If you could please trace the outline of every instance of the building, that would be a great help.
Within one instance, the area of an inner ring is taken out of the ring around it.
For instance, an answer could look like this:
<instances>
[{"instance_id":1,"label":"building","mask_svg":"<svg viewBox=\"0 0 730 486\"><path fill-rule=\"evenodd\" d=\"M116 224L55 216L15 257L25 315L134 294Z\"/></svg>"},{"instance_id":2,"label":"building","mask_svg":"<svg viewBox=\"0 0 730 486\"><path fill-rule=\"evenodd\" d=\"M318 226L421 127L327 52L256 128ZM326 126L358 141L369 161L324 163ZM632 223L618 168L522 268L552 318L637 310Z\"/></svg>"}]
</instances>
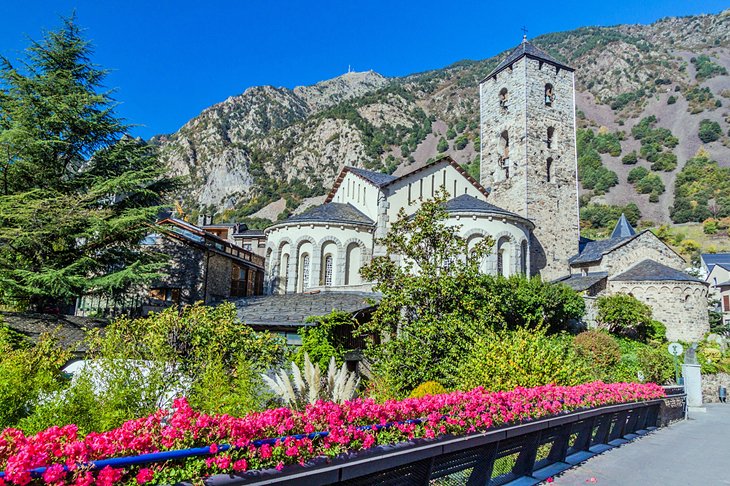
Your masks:
<instances>
[{"instance_id":1,"label":"building","mask_svg":"<svg viewBox=\"0 0 730 486\"><path fill-rule=\"evenodd\" d=\"M685 260L650 231L636 232L623 214L609 238L596 241L581 239L581 253L570 259L571 275L558 280L585 294L588 309L587 319L591 325L595 319L594 301L597 297L619 293L632 295L652 308L653 318L666 324L668 340L699 341L709 329L707 306L708 286L705 282L686 273L682 269L686 264Z\"/></svg>"},{"instance_id":2,"label":"building","mask_svg":"<svg viewBox=\"0 0 730 486\"><path fill-rule=\"evenodd\" d=\"M377 243L402 211L411 215L423 200L433 197L440 188L449 192L447 224L459 225L461 234L471 244L490 236L496 244L482 264L483 272L508 276L519 273L563 282L584 293L589 301L600 295L625 292L651 305L655 318L667 324L669 339L699 340L708 329L707 284L683 272L684 260L650 232L637 233L623 216L610 239L593 242L580 237L578 194L574 70L524 39L480 84L480 181L475 180L448 156L397 177L354 167L343 167L324 203L277 223L266 230L266 292L275 295L320 292L369 292L373 284L363 281L359 269L384 251Z\"/></svg>"},{"instance_id":3,"label":"building","mask_svg":"<svg viewBox=\"0 0 730 486\"><path fill-rule=\"evenodd\" d=\"M89 295L79 298L75 314L80 316L97 315L116 315L124 313L134 315L145 315L151 311L158 311L172 305L188 305L199 301L210 303L235 298L255 296L263 294L264 272L264 258L210 231L174 217L168 217L157 222L153 231L142 242L146 249L167 256L168 262L161 278L153 282L143 291L111 302L103 297Z\"/></svg>"},{"instance_id":4,"label":"building","mask_svg":"<svg viewBox=\"0 0 730 486\"><path fill-rule=\"evenodd\" d=\"M717 253L715 254L701 254L701 270L706 282L709 284L710 299L714 305L714 310L723 314L723 321L726 325L730 325L730 253Z\"/></svg>"},{"instance_id":5,"label":"building","mask_svg":"<svg viewBox=\"0 0 730 486\"><path fill-rule=\"evenodd\" d=\"M213 224L211 223L200 226L205 231L213 234L261 257L265 257L266 236L263 230L249 229L245 223L225 223Z\"/></svg>"}]
</instances>

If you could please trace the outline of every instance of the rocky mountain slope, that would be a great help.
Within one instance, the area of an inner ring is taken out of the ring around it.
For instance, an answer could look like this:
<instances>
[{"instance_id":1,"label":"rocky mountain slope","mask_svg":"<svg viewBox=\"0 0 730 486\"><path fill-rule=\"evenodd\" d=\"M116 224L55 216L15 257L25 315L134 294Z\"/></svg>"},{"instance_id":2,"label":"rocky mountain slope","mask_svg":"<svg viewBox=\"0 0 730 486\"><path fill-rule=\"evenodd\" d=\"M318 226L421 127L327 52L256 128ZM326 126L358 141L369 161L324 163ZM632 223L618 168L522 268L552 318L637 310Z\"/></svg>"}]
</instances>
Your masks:
<instances>
[{"instance_id":1,"label":"rocky mountain slope","mask_svg":"<svg viewBox=\"0 0 730 486\"><path fill-rule=\"evenodd\" d=\"M487 60L459 62L445 68L400 78L386 78L374 72L350 73L314 85L294 88L253 87L203 111L174 134L153 138L173 173L190 177L190 188L181 198L188 209L216 214L217 219L246 219L259 224L285 216L304 203L318 202L344 164L399 173L413 164L421 164L444 152L474 172L478 171L478 82L508 53L501 53ZM635 201L644 219L656 223L669 222L676 176L701 147L723 166L730 166L730 10L719 14L662 19L650 25L625 25L603 28L592 27L541 36L531 41L576 68L577 107L582 136L581 171L583 203L627 204ZM699 137L700 125L714 122L720 127L716 140L703 142ZM644 166L650 179L628 183L629 171Z\"/></svg>"}]
</instances>

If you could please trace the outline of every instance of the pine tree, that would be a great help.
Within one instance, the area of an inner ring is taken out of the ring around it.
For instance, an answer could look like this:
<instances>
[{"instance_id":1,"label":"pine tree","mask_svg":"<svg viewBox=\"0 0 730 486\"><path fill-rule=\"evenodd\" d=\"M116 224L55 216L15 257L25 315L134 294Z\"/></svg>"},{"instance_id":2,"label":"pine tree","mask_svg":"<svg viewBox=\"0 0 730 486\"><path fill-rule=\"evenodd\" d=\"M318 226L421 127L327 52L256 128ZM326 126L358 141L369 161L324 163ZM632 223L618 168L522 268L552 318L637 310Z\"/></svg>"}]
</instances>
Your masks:
<instances>
[{"instance_id":1,"label":"pine tree","mask_svg":"<svg viewBox=\"0 0 730 486\"><path fill-rule=\"evenodd\" d=\"M114 112L115 102L103 84L107 71L91 63L92 48L72 18L64 19L61 29L46 33L40 42L32 41L18 67L6 57L0 59L0 301L24 301L37 308L73 302L77 296L92 293L114 299L157 276L164 263L158 256L144 250L140 245L168 192L175 189L177 181L167 178L153 148L124 134L129 127Z\"/></svg>"}]
</instances>

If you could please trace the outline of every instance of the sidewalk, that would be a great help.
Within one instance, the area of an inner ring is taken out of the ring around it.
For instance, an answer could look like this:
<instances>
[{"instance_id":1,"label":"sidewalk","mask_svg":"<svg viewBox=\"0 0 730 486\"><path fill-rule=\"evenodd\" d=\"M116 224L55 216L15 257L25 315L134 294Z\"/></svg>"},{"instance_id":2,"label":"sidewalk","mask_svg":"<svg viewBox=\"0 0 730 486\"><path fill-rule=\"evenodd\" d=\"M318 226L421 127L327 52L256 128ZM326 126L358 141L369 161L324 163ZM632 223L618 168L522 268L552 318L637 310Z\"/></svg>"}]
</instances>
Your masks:
<instances>
[{"instance_id":1,"label":"sidewalk","mask_svg":"<svg viewBox=\"0 0 730 486\"><path fill-rule=\"evenodd\" d=\"M644 437L638 438L625 445L594 457L584 463L553 478L555 485L586 485L590 484L605 485L730 485L730 404L708 404L706 413L696 412L690 414L690 419L656 431Z\"/></svg>"}]
</instances>

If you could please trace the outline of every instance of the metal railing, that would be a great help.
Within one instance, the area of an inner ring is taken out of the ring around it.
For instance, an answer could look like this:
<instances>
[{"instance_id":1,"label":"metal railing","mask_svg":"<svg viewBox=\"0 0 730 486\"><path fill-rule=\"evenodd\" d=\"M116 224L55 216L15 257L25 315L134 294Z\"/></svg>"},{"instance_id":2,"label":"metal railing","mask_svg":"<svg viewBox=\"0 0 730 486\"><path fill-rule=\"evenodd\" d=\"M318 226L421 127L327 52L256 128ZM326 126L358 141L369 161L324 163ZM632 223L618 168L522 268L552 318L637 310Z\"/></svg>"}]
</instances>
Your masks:
<instances>
[{"instance_id":1,"label":"metal railing","mask_svg":"<svg viewBox=\"0 0 730 486\"><path fill-rule=\"evenodd\" d=\"M237 476L214 476L206 481L207 485L292 484L322 485L341 484L352 486L377 484L394 486L463 484L468 485L503 485L518 480L520 484L536 484L597 454L649 432L665 421L661 418L667 411L667 404L683 402L684 395L673 395L674 402L663 399L601 407L505 427L465 436L447 437L436 440L421 440L389 446L384 446L328 461L323 460L303 466L290 466L282 470L250 471Z\"/></svg>"}]
</instances>

